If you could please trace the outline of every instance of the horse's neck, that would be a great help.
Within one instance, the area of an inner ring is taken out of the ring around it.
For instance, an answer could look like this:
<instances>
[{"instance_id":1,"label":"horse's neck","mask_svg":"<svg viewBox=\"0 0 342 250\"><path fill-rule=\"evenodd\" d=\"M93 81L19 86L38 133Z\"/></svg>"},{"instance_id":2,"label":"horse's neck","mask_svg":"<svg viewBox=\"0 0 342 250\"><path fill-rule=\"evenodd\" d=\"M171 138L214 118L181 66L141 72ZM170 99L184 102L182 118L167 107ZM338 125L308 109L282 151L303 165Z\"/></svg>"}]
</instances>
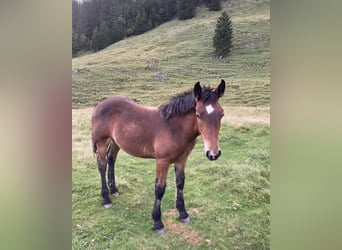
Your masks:
<instances>
[{"instance_id":1,"label":"horse's neck","mask_svg":"<svg viewBox=\"0 0 342 250\"><path fill-rule=\"evenodd\" d=\"M189 112L189 113L181 117L177 117L176 126L180 128L179 130L180 130L184 137L188 137L190 141L191 140L195 139L199 134L195 112Z\"/></svg>"}]
</instances>

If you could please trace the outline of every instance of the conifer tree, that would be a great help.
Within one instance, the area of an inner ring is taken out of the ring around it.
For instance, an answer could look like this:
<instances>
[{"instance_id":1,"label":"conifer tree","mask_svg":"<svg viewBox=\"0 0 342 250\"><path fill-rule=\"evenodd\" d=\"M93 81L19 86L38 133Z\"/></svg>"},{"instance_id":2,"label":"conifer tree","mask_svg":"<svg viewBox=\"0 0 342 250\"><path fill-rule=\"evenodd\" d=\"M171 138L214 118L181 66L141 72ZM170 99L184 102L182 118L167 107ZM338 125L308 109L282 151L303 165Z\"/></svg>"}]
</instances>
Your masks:
<instances>
[{"instance_id":1,"label":"conifer tree","mask_svg":"<svg viewBox=\"0 0 342 250\"><path fill-rule=\"evenodd\" d=\"M146 13L144 9L142 7L138 12L136 19L135 17L134 29L134 33L135 35L140 34L151 28L149 27L148 26L148 21Z\"/></svg>"},{"instance_id":2,"label":"conifer tree","mask_svg":"<svg viewBox=\"0 0 342 250\"><path fill-rule=\"evenodd\" d=\"M180 20L184 20L193 18L195 15L196 1L194 0L177 0L177 11L178 17Z\"/></svg>"},{"instance_id":3,"label":"conifer tree","mask_svg":"<svg viewBox=\"0 0 342 250\"><path fill-rule=\"evenodd\" d=\"M79 44L79 37L78 33L73 30L72 33L72 56L76 56L78 51L80 50L79 47L80 47Z\"/></svg>"},{"instance_id":4,"label":"conifer tree","mask_svg":"<svg viewBox=\"0 0 342 250\"><path fill-rule=\"evenodd\" d=\"M229 52L230 52L233 45L232 44L233 32L232 23L228 14L224 11L220 17L218 18L215 31L215 34L213 38L213 45L215 49L215 54L218 56L223 57L227 56Z\"/></svg>"},{"instance_id":5,"label":"conifer tree","mask_svg":"<svg viewBox=\"0 0 342 250\"><path fill-rule=\"evenodd\" d=\"M98 49L100 50L106 47L110 44L110 32L106 22L104 21L102 21L99 28L100 43Z\"/></svg>"},{"instance_id":6,"label":"conifer tree","mask_svg":"<svg viewBox=\"0 0 342 250\"><path fill-rule=\"evenodd\" d=\"M157 26L173 18L177 15L177 3L182 5L181 9L185 19L194 17L195 11L195 6L199 0L86 0L82 1L76 0L72 0L72 55L77 56L81 51L92 50L100 50L112 43L132 35L140 34Z\"/></svg>"},{"instance_id":7,"label":"conifer tree","mask_svg":"<svg viewBox=\"0 0 342 250\"><path fill-rule=\"evenodd\" d=\"M222 9L221 2L221 0L208 0L207 4L207 8L208 7L210 11L218 11Z\"/></svg>"},{"instance_id":8,"label":"conifer tree","mask_svg":"<svg viewBox=\"0 0 342 250\"><path fill-rule=\"evenodd\" d=\"M95 27L92 33L91 43L92 45L92 49L96 51L98 50L100 42L100 38L99 34L98 29L99 28Z\"/></svg>"},{"instance_id":9,"label":"conifer tree","mask_svg":"<svg viewBox=\"0 0 342 250\"><path fill-rule=\"evenodd\" d=\"M111 38L111 42L116 42L122 40L125 36L126 35L125 30L124 24L118 19L113 21L111 31L110 29L111 35L110 33Z\"/></svg>"}]
</instances>

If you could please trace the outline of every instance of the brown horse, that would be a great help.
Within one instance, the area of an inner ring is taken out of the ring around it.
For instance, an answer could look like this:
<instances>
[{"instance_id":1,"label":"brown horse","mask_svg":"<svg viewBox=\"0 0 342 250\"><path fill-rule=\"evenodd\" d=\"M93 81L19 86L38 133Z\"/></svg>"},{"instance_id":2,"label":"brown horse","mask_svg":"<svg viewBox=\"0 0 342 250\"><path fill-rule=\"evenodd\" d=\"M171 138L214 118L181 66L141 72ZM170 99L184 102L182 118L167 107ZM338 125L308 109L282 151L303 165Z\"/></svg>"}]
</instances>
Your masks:
<instances>
[{"instance_id":1,"label":"brown horse","mask_svg":"<svg viewBox=\"0 0 342 250\"><path fill-rule=\"evenodd\" d=\"M142 106L125 97L111 97L99 103L94 109L92 116L92 133L93 149L97 156L98 169L101 175L102 187L101 192L104 208L110 208L112 204L109 194L118 195L118 190L115 184L114 165L118 153L121 148L129 154L138 157L156 159L155 200L152 215L154 222L153 230L162 234L164 226L161 219L161 201L165 191L167 174L170 164L174 163L176 185L177 189L176 206L179 212L179 221L186 223L191 221L185 208L183 192L185 178L184 171L187 159L196 143L196 138L199 134L203 138L205 155L210 160L216 160L221 154L218 142L218 138L220 127L220 122L224 112L217 100L224 94L225 86L225 81L221 80L219 86L214 90L209 87L202 87L198 81L195 85L193 90L174 97L168 102L155 108ZM108 181L109 191L106 182L106 169L108 165Z\"/></svg>"}]
</instances>

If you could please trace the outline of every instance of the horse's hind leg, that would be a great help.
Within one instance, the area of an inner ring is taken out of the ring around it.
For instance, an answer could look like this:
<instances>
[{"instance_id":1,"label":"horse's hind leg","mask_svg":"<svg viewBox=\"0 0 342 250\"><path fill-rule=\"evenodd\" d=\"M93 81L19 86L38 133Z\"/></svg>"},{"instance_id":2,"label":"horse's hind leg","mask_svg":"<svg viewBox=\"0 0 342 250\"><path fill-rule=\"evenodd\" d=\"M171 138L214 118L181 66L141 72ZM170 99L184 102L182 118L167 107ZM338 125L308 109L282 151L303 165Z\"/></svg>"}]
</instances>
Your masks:
<instances>
[{"instance_id":1,"label":"horse's hind leg","mask_svg":"<svg viewBox=\"0 0 342 250\"><path fill-rule=\"evenodd\" d=\"M114 167L117 155L120 149L114 141L112 141L111 144L110 149L108 153L108 184L110 192L110 194L112 194L115 196L119 195L119 192L116 186L115 181L115 169Z\"/></svg>"},{"instance_id":2,"label":"horse's hind leg","mask_svg":"<svg viewBox=\"0 0 342 250\"><path fill-rule=\"evenodd\" d=\"M112 207L112 202L109 197L109 192L106 181L106 177L107 159L107 143L100 143L102 144L97 143L97 158L98 168L101 178L101 185L102 183L101 193L103 200L103 202L102 203L105 208L109 208Z\"/></svg>"}]
</instances>

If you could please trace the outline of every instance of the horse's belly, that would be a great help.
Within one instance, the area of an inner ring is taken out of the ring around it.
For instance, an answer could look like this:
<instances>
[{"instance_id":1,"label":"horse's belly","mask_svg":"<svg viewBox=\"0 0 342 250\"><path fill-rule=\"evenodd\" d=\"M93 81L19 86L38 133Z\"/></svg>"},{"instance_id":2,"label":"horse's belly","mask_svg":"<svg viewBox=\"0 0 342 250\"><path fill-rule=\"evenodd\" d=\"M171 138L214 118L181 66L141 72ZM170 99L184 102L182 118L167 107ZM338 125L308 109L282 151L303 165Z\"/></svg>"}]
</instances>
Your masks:
<instances>
[{"instance_id":1,"label":"horse's belly","mask_svg":"<svg viewBox=\"0 0 342 250\"><path fill-rule=\"evenodd\" d=\"M143 158L155 158L155 154L154 154L153 150L152 150L147 147L142 146L136 147L137 146L132 147L132 145L125 145L121 146L120 144L120 148L126 152L127 153L133 156Z\"/></svg>"},{"instance_id":2,"label":"horse's belly","mask_svg":"<svg viewBox=\"0 0 342 250\"><path fill-rule=\"evenodd\" d=\"M132 126L127 126L120 131L120 133L113 137L114 140L120 148L130 155L143 158L155 158L155 153L153 147L153 139L152 137L147 135L148 132L144 133L138 133L136 129L131 125Z\"/></svg>"}]
</instances>

